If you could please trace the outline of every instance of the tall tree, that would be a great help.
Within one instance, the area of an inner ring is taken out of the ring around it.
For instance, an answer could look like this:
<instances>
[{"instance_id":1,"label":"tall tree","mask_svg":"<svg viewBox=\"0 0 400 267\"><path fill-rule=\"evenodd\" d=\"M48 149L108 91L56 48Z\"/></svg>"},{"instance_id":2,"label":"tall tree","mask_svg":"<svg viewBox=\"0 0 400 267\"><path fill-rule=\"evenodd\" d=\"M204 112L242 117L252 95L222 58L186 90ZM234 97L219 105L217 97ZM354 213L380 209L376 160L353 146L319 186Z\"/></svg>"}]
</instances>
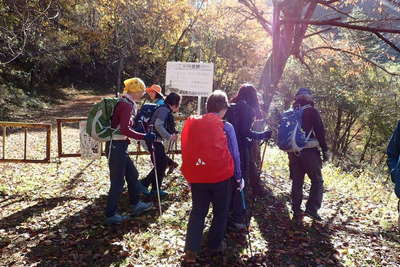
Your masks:
<instances>
[{"instance_id":1,"label":"tall tree","mask_svg":"<svg viewBox=\"0 0 400 267\"><path fill-rule=\"evenodd\" d=\"M290 57L293 57L305 64L305 57L308 53L320 49L328 49L357 56L357 52L344 50L333 46L329 44L319 47L308 48L303 45L303 41L307 38L324 33L328 31L333 31L343 28L353 31L360 31L367 32L376 36L382 41L398 52L400 52L400 50L396 44L390 40L393 34L399 34L400 30L396 27L399 22L399 17L397 13L391 11L400 9L396 4L395 6L396 1L383 1L391 5L383 5L382 1L362 0L346 0L342 1L336 0L274 0L268 1L267 6L273 12L266 12L256 0L238 0L246 9L246 16L251 19L256 19L262 26L267 34L272 38L273 48L265 64L263 72L260 79L259 88L264 91L264 109L268 111L273 98L278 89L278 84L281 78L287 62ZM353 6L358 6L369 10L371 19L365 20L358 20L350 15ZM370 64L374 64L373 61L366 59Z\"/></svg>"}]
</instances>

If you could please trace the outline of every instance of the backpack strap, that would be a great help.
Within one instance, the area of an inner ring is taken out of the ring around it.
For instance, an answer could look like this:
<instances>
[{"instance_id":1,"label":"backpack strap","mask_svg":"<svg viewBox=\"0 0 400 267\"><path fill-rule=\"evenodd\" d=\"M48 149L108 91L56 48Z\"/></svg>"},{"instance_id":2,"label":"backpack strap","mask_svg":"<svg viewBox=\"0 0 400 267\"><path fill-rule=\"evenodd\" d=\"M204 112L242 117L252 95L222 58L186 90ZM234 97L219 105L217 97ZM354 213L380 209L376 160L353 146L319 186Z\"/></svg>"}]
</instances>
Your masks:
<instances>
[{"instance_id":1,"label":"backpack strap","mask_svg":"<svg viewBox=\"0 0 400 267\"><path fill-rule=\"evenodd\" d=\"M313 134L314 134L315 137L315 132L313 128L311 128L311 129L306 137L306 140L309 141L312 133ZM312 107L312 105L308 104L306 105L298 107L300 108L303 113L304 111L305 110ZM303 120L303 118L300 119Z\"/></svg>"},{"instance_id":2,"label":"backpack strap","mask_svg":"<svg viewBox=\"0 0 400 267\"><path fill-rule=\"evenodd\" d=\"M119 99L112 112L113 113L111 117L111 122L113 117L113 116L116 109L119 103L124 102L128 104L132 105L132 109L131 116L132 116L133 111L135 107L135 103L133 102L129 99L125 97L119 97ZM120 124L119 123L115 129L111 128L113 130L111 134L111 141L112 139L114 134L119 131L120 127Z\"/></svg>"},{"instance_id":3,"label":"backpack strap","mask_svg":"<svg viewBox=\"0 0 400 267\"><path fill-rule=\"evenodd\" d=\"M300 106L300 109L303 111L307 109L312 107L310 104L306 104L308 105Z\"/></svg>"}]
</instances>

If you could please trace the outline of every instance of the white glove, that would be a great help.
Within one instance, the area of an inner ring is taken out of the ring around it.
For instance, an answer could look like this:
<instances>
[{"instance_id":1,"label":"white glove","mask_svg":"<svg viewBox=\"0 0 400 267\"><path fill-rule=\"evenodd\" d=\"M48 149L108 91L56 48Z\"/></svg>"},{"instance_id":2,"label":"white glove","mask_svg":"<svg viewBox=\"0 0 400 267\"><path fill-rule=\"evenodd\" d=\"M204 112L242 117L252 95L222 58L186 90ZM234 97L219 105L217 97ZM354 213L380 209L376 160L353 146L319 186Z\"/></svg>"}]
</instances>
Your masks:
<instances>
[{"instance_id":1,"label":"white glove","mask_svg":"<svg viewBox=\"0 0 400 267\"><path fill-rule=\"evenodd\" d=\"M239 179L236 180L236 181L238 184L237 190L241 191L243 190L245 186L245 182L243 178Z\"/></svg>"}]
</instances>

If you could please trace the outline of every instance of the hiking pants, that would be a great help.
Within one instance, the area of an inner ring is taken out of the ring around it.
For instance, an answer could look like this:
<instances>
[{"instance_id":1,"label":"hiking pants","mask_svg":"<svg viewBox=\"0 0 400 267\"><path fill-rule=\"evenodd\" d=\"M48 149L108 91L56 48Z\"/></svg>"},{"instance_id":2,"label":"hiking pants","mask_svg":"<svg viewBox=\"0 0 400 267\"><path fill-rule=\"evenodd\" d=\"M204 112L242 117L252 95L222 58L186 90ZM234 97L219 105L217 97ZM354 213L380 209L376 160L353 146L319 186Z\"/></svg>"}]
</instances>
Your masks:
<instances>
[{"instance_id":1,"label":"hiking pants","mask_svg":"<svg viewBox=\"0 0 400 267\"><path fill-rule=\"evenodd\" d=\"M152 162L156 165L158 184L159 188L161 189L162 182L165 175L166 167L167 169L168 160L163 144L160 142L155 142L153 143L155 159L154 161L153 154L152 152L151 154L151 158ZM157 190L156 180L155 173L155 169L153 166L153 168L147 176L140 182L147 188L151 183L152 187L152 190Z\"/></svg>"},{"instance_id":2,"label":"hiking pants","mask_svg":"<svg viewBox=\"0 0 400 267\"><path fill-rule=\"evenodd\" d=\"M139 200L139 194L137 186L138 180L138 172L128 154L128 144L129 144L127 140L122 141L120 140L113 140L111 149L110 158L108 162L109 166L110 176L110 188L107 199L107 204L105 213L107 217L115 215L117 211L118 202L123 191L124 184L126 179L128 189L129 199L131 205L136 205ZM106 142L106 155L108 155L109 148L110 146L110 142Z\"/></svg>"},{"instance_id":3,"label":"hiking pants","mask_svg":"<svg viewBox=\"0 0 400 267\"><path fill-rule=\"evenodd\" d=\"M251 143L249 150L249 160L248 169L249 183L251 187L253 192L260 193L262 192L262 186L260 180L260 169L262 168L261 164L260 145L260 141L254 139Z\"/></svg>"},{"instance_id":4,"label":"hiking pants","mask_svg":"<svg viewBox=\"0 0 400 267\"><path fill-rule=\"evenodd\" d=\"M289 163L290 177L292 180L292 188L291 192L292 204L292 209L295 214L301 212L301 205L303 197L303 187L305 174L307 174L311 181L311 187L307 203L306 204L306 210L312 212L316 212L320 209L323 197L323 180L321 172L322 162L319 150L315 148L301 150L302 151L298 157L293 153L289 153Z\"/></svg>"},{"instance_id":5,"label":"hiking pants","mask_svg":"<svg viewBox=\"0 0 400 267\"><path fill-rule=\"evenodd\" d=\"M185 247L185 251L192 251L196 252L200 250L201 241L203 233L205 218L208 212L210 203L212 204L213 210L213 217L209 231L207 246L211 249L218 249L220 246L224 236L226 228L229 204L230 200L231 182L232 179L228 179L218 183L191 183L192 201L192 208L188 223Z\"/></svg>"}]
</instances>

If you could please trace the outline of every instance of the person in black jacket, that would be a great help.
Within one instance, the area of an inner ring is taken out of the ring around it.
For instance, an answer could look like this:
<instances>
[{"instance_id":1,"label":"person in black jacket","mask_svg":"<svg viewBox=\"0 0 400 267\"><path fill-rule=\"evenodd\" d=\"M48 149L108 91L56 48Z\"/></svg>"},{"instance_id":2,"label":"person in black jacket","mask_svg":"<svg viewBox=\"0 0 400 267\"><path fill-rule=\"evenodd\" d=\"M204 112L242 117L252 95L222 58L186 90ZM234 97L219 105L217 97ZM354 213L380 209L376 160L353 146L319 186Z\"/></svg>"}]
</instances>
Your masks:
<instances>
[{"instance_id":1,"label":"person in black jacket","mask_svg":"<svg viewBox=\"0 0 400 267\"><path fill-rule=\"evenodd\" d=\"M386 154L387 152L387 163L390 174L391 179L394 184L394 190L396 195L399 199L398 204L398 214L399 212L398 222L399 228L400 226L400 166L399 168L400 160L400 121L399 121L390 139L387 149Z\"/></svg>"},{"instance_id":2,"label":"person in black jacket","mask_svg":"<svg viewBox=\"0 0 400 267\"><path fill-rule=\"evenodd\" d=\"M400 198L400 170L399 166L400 160L399 162L400 152L400 121L399 121L390 139L387 149L387 164L389 169L392 182L395 183L395 192L397 197Z\"/></svg>"},{"instance_id":3,"label":"person in black jacket","mask_svg":"<svg viewBox=\"0 0 400 267\"><path fill-rule=\"evenodd\" d=\"M241 172L246 184L249 184L249 172L250 156L251 140L260 140L269 139L271 136L271 131L267 130L260 132L253 131L251 129L257 114L259 114L260 110L257 96L257 92L254 86L250 84L243 84L239 89L237 96L231 100L232 103L224 118L234 126L239 149L241 165ZM239 191L234 190L232 198L231 211L231 217L229 223L229 227L239 230L243 230L247 227L244 223L244 218L245 212Z\"/></svg>"},{"instance_id":4,"label":"person in black jacket","mask_svg":"<svg viewBox=\"0 0 400 267\"><path fill-rule=\"evenodd\" d=\"M328 148L325 139L325 129L319 113L315 107L312 95L312 91L308 88L300 88L295 96L294 108L308 106L303 112L302 123L302 128L307 136L311 133L310 138L314 138L318 140L322 153L322 160L318 147L308 148L303 149L299 154L293 153L288 153L289 161L290 178L292 179L292 185L291 194L293 215L296 222L301 222L303 216L303 212L301 209L301 205L303 197L303 187L305 174L307 174L311 181L311 187L308 200L306 206L305 215L319 221L322 220L317 211L320 209L323 197L323 179L321 171L323 161L328 161Z\"/></svg>"}]
</instances>

